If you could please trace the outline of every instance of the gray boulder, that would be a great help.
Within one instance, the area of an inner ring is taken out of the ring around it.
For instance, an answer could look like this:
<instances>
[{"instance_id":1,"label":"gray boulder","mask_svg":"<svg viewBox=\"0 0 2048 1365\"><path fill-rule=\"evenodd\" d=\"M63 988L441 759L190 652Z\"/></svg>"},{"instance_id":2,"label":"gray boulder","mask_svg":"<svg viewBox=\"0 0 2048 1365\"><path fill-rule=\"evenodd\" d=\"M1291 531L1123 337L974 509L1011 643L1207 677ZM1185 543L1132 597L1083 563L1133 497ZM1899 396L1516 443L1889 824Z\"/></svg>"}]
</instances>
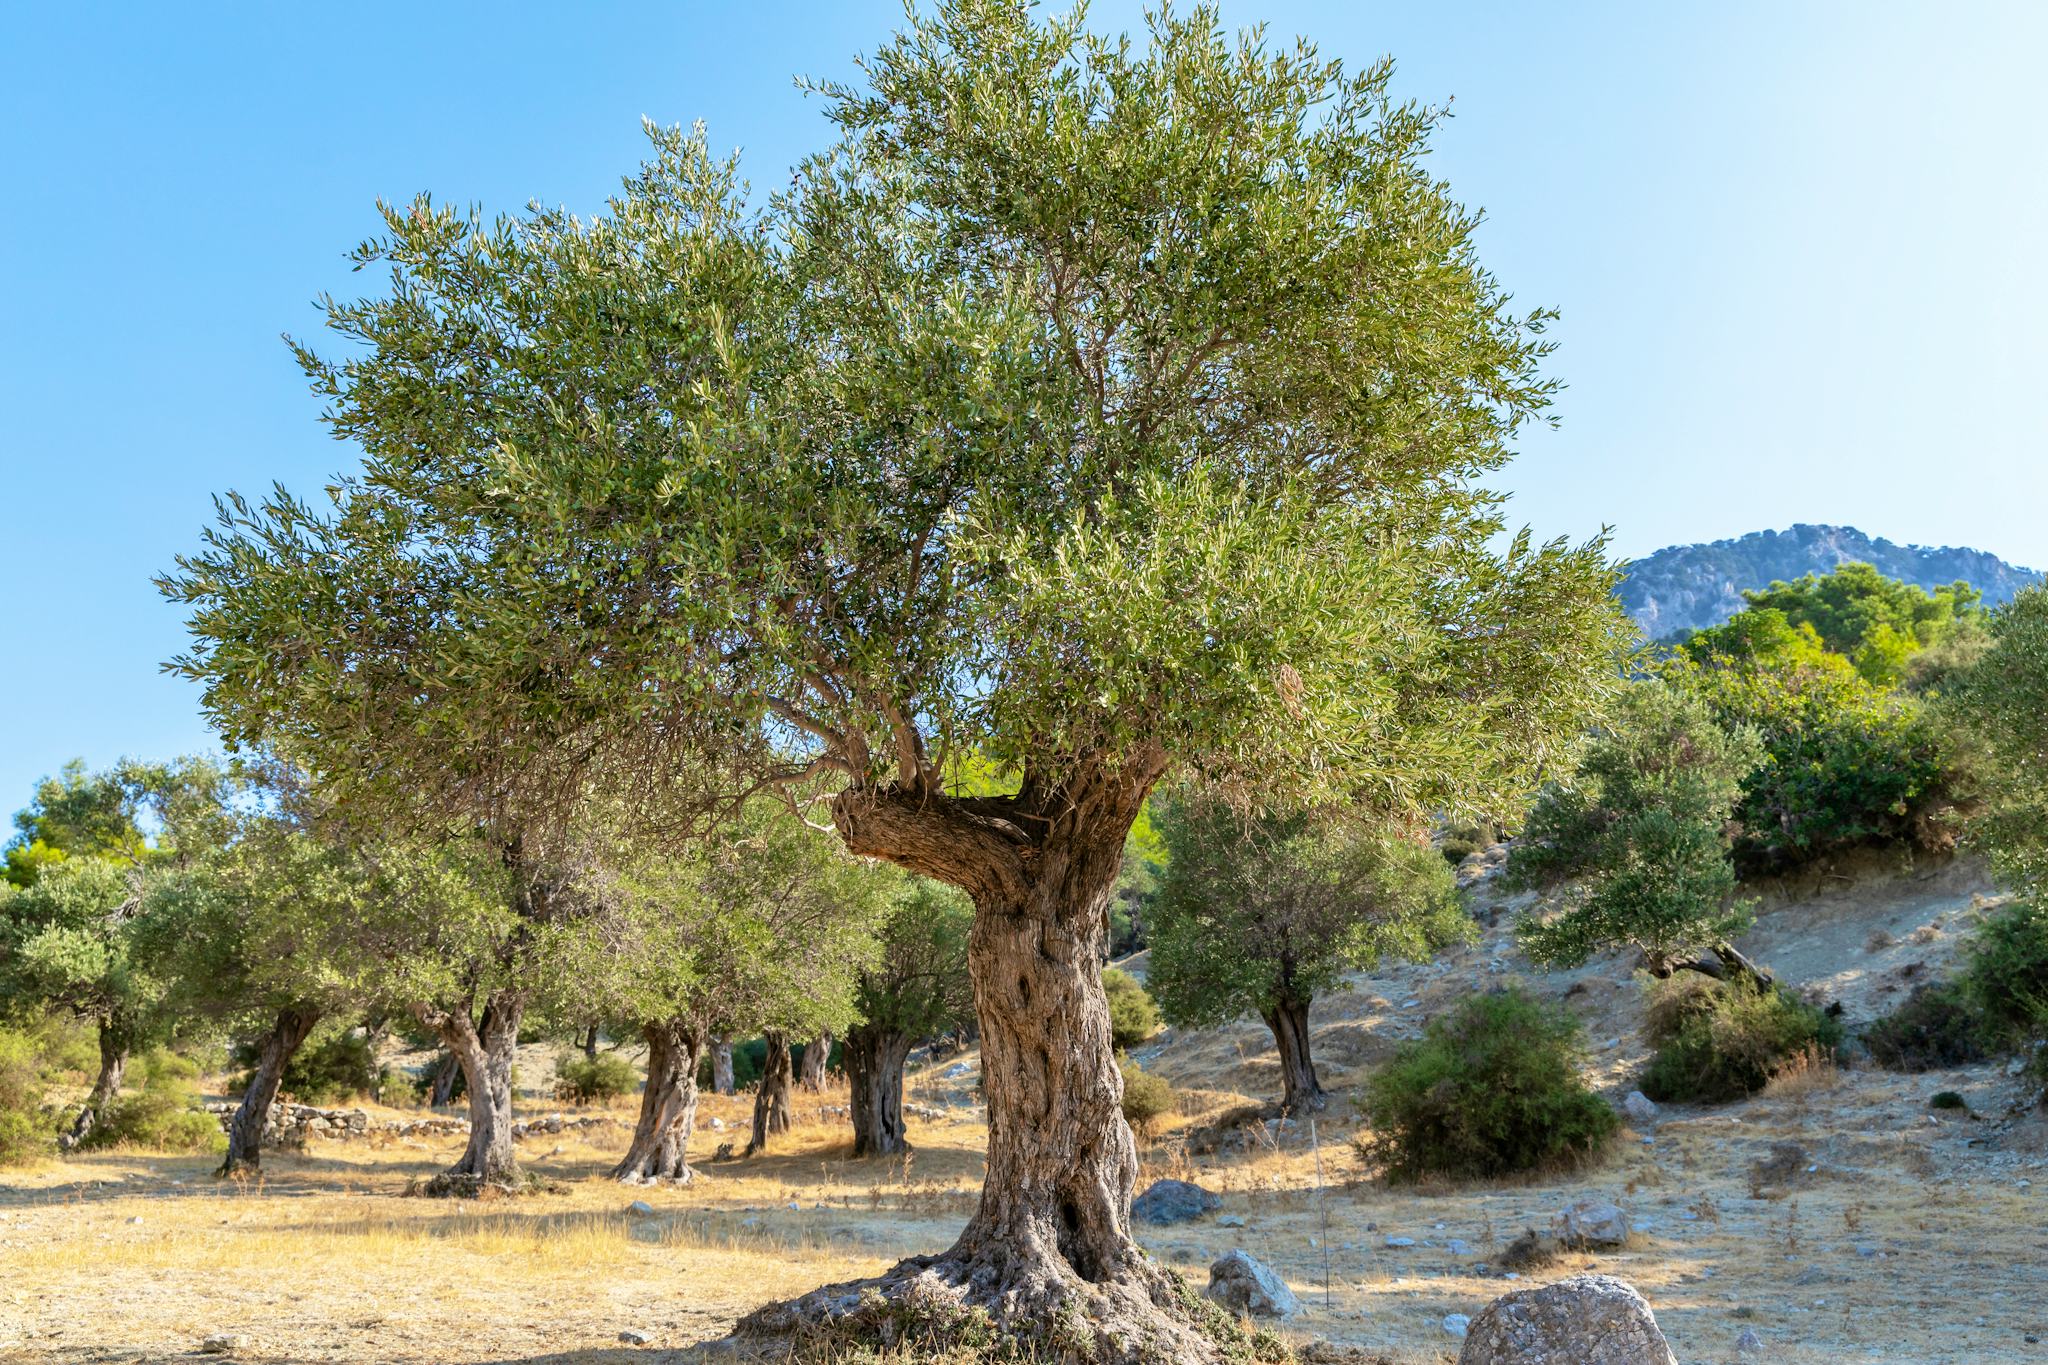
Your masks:
<instances>
[{"instance_id":1,"label":"gray boulder","mask_svg":"<svg viewBox=\"0 0 2048 1365\"><path fill-rule=\"evenodd\" d=\"M1622 1103L1622 1109L1630 1121L1640 1126L1653 1126L1659 1118L1660 1111L1658 1105L1639 1090L1628 1092Z\"/></svg>"},{"instance_id":2,"label":"gray boulder","mask_svg":"<svg viewBox=\"0 0 2048 1365\"><path fill-rule=\"evenodd\" d=\"M1629 1236L1629 1226L1626 1214L1616 1205L1608 1201L1588 1199L1574 1203L1553 1219L1551 1232L1561 1244L1576 1248L1615 1247L1625 1245Z\"/></svg>"},{"instance_id":3,"label":"gray boulder","mask_svg":"<svg viewBox=\"0 0 2048 1365\"><path fill-rule=\"evenodd\" d=\"M1472 1322L1458 1358L1459 1365L1677 1365L1646 1301L1628 1284L1607 1275L1579 1275L1539 1288L1508 1294L1490 1304Z\"/></svg>"},{"instance_id":4,"label":"gray boulder","mask_svg":"<svg viewBox=\"0 0 2048 1365\"><path fill-rule=\"evenodd\" d=\"M1148 1224L1165 1225L1188 1221L1201 1216L1220 1206L1220 1196L1192 1183L1173 1179L1163 1179L1155 1182L1133 1201L1132 1209L1133 1217Z\"/></svg>"},{"instance_id":5,"label":"gray boulder","mask_svg":"<svg viewBox=\"0 0 2048 1365\"><path fill-rule=\"evenodd\" d=\"M1211 1264L1211 1281L1205 1291L1206 1296L1228 1310L1239 1314L1262 1317L1289 1317L1299 1311L1299 1301L1276 1272L1241 1250L1232 1250Z\"/></svg>"}]
</instances>

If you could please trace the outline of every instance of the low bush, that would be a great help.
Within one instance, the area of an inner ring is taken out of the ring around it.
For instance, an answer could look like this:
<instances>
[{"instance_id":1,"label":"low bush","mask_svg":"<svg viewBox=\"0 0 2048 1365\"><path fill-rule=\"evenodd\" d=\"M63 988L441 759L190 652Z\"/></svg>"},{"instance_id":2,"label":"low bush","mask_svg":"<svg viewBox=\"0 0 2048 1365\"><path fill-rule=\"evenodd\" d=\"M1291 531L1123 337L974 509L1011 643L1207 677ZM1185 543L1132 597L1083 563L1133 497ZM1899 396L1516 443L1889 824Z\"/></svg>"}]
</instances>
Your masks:
<instances>
[{"instance_id":1,"label":"low bush","mask_svg":"<svg viewBox=\"0 0 2048 1365\"><path fill-rule=\"evenodd\" d=\"M1136 1046L1158 1033L1162 1024L1161 1016L1153 999L1137 979L1121 969L1107 968L1102 971L1102 984L1107 997L1111 1021L1113 1046L1120 1050Z\"/></svg>"},{"instance_id":2,"label":"low bush","mask_svg":"<svg viewBox=\"0 0 2048 1365\"><path fill-rule=\"evenodd\" d=\"M1958 983L1961 997L1981 1020L1983 1042L1992 1049L2028 1046L2048 1031L2048 911L2030 901L2017 901L1998 908L1981 924L1967 953Z\"/></svg>"},{"instance_id":3,"label":"low bush","mask_svg":"<svg viewBox=\"0 0 2048 1365\"><path fill-rule=\"evenodd\" d=\"M1159 1118L1173 1110L1178 1100L1174 1088L1163 1078L1147 1072L1126 1058L1119 1061L1124 1083L1122 1106L1124 1117L1134 1131L1149 1136Z\"/></svg>"},{"instance_id":4,"label":"low bush","mask_svg":"<svg viewBox=\"0 0 2048 1365\"><path fill-rule=\"evenodd\" d=\"M138 1059L142 1083L138 1091L123 1096L111 1103L84 1143L88 1147L132 1146L167 1152L198 1153L217 1151L226 1145L218 1119L198 1107L199 1098L192 1083L198 1073L195 1063L159 1048Z\"/></svg>"},{"instance_id":5,"label":"low bush","mask_svg":"<svg viewBox=\"0 0 2048 1365\"><path fill-rule=\"evenodd\" d=\"M1439 845L1439 849L1446 862L1454 868L1461 866L1465 859L1475 853L1482 851L1479 845L1467 840L1447 836Z\"/></svg>"},{"instance_id":6,"label":"low bush","mask_svg":"<svg viewBox=\"0 0 2048 1365\"><path fill-rule=\"evenodd\" d=\"M53 1136L51 1122L41 1107L46 1096L45 1071L35 1035L12 1029L0 1029L0 1166L20 1164L46 1154Z\"/></svg>"},{"instance_id":7,"label":"low bush","mask_svg":"<svg viewBox=\"0 0 2048 1365\"><path fill-rule=\"evenodd\" d=\"M1868 1056L1879 1066L1903 1072L1918 1072L1973 1063L1986 1058L1984 1020L1961 990L1952 985L1918 987L1896 1010L1866 1026L1861 1035Z\"/></svg>"},{"instance_id":8,"label":"low bush","mask_svg":"<svg viewBox=\"0 0 2048 1365\"><path fill-rule=\"evenodd\" d=\"M1601 1152L1619 1126L1615 1111L1587 1088L1579 1072L1584 1050L1580 1023L1566 1010L1511 989L1469 998L1452 1013L1429 1021L1422 1038L1404 1044L1369 1080L1363 1102L1373 1130L1357 1142L1363 1158L1384 1166L1391 1180L1412 1180L1433 1176L1475 1180L1580 1163Z\"/></svg>"},{"instance_id":9,"label":"low bush","mask_svg":"<svg viewBox=\"0 0 2048 1365\"><path fill-rule=\"evenodd\" d=\"M630 1062L614 1054L604 1054L594 1058L575 1057L558 1065L556 1072L556 1096L559 1101L576 1105L603 1103L635 1091L639 1084L638 1074Z\"/></svg>"},{"instance_id":10,"label":"low bush","mask_svg":"<svg viewBox=\"0 0 2048 1365\"><path fill-rule=\"evenodd\" d=\"M1644 1030L1657 1049L1643 1077L1641 1089L1654 1101L1720 1102L1741 1098L1762 1089L1791 1060L1829 1054L1841 1044L1842 1028L1835 1018L1774 988L1759 988L1743 978L1725 982L1688 972L1650 985Z\"/></svg>"}]
</instances>

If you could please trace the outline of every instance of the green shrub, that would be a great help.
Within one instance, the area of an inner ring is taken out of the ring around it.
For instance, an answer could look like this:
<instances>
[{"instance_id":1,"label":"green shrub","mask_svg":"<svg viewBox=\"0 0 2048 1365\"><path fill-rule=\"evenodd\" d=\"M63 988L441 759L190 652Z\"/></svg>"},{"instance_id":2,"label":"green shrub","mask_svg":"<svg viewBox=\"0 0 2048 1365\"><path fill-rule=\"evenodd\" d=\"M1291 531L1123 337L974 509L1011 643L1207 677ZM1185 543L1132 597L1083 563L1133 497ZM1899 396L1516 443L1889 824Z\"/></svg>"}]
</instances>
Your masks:
<instances>
[{"instance_id":1,"label":"green shrub","mask_svg":"<svg viewBox=\"0 0 2048 1365\"><path fill-rule=\"evenodd\" d=\"M1642 1079L1642 1091L1653 1100L1716 1102L1737 1099L1760 1090L1783 1065L1796 1056L1816 1050L1829 1053L1841 1043L1840 1023L1823 1011L1800 1002L1776 988L1760 989L1743 979L1726 982L1688 973L1650 985L1645 1031L1657 1049Z\"/></svg>"},{"instance_id":2,"label":"green shrub","mask_svg":"<svg viewBox=\"0 0 2048 1365\"><path fill-rule=\"evenodd\" d=\"M373 1045L365 1033L352 1029L335 1033L300 1048L286 1065L280 1083L280 1093L305 1104L332 1105L355 1097L378 1094L388 1077L378 1064ZM237 1067L254 1068L260 1043L260 1039L237 1043L230 1056ZM254 1074L247 1069L233 1083L234 1090L246 1089Z\"/></svg>"},{"instance_id":3,"label":"green shrub","mask_svg":"<svg viewBox=\"0 0 2048 1365\"><path fill-rule=\"evenodd\" d=\"M2032 1043L2048 1030L2048 911L2030 901L2017 901L1998 908L1983 922L1968 950L1959 979L1960 994L1982 1021L1983 1041L1991 1048L2020 1047Z\"/></svg>"},{"instance_id":4,"label":"green shrub","mask_svg":"<svg viewBox=\"0 0 2048 1365\"><path fill-rule=\"evenodd\" d=\"M1452 1013L1429 1021L1422 1038L1405 1043L1369 1080L1363 1103L1374 1128L1357 1143L1363 1158L1384 1165L1391 1180L1414 1180L1429 1176L1480 1179L1581 1162L1601 1152L1619 1125L1615 1112L1586 1087L1578 1071L1584 1051L1579 1022L1566 1010L1511 989L1469 998Z\"/></svg>"},{"instance_id":5,"label":"green shrub","mask_svg":"<svg viewBox=\"0 0 2048 1365\"><path fill-rule=\"evenodd\" d=\"M46 1095L45 1072L36 1037L29 1033L11 1029L0 1029L0 1166L20 1164L46 1154L53 1136L51 1123L41 1108Z\"/></svg>"},{"instance_id":6,"label":"green shrub","mask_svg":"<svg viewBox=\"0 0 2048 1365\"><path fill-rule=\"evenodd\" d=\"M557 1066L556 1097L560 1101L577 1105L606 1102L637 1090L640 1078L631 1063L614 1054L605 1054L587 1059L579 1055Z\"/></svg>"},{"instance_id":7,"label":"green shrub","mask_svg":"<svg viewBox=\"0 0 2048 1365\"><path fill-rule=\"evenodd\" d=\"M1101 974L1103 987L1108 1000L1114 1047L1121 1050L1136 1046L1158 1033L1162 1022L1158 1008L1150 995L1135 977L1120 969L1107 967Z\"/></svg>"},{"instance_id":8,"label":"green shrub","mask_svg":"<svg viewBox=\"0 0 2048 1365\"><path fill-rule=\"evenodd\" d=\"M1149 1134L1159 1118L1174 1109L1177 1098L1172 1086L1163 1078L1147 1072L1127 1059L1120 1059L1119 1064L1124 1083L1122 1106L1124 1117L1133 1130L1141 1134Z\"/></svg>"},{"instance_id":9,"label":"green shrub","mask_svg":"<svg viewBox=\"0 0 2048 1365\"><path fill-rule=\"evenodd\" d=\"M1468 840L1447 836L1438 847L1448 864L1455 868L1460 866L1466 858L1477 852L1482 851L1479 845Z\"/></svg>"},{"instance_id":10,"label":"green shrub","mask_svg":"<svg viewBox=\"0 0 2048 1365\"><path fill-rule=\"evenodd\" d=\"M1918 988L1896 1010L1866 1026L1861 1036L1871 1060L1881 1067L1904 1072L1917 1072L1978 1062L1986 1058L1984 1020L1959 988L1950 985Z\"/></svg>"},{"instance_id":11,"label":"green shrub","mask_svg":"<svg viewBox=\"0 0 2048 1365\"><path fill-rule=\"evenodd\" d=\"M83 1145L95 1148L123 1145L168 1152L201 1153L216 1151L225 1147L225 1138L217 1118L198 1107L198 1096L191 1082L198 1075L195 1063L159 1048L138 1059L142 1083L139 1091L119 1097L109 1106Z\"/></svg>"},{"instance_id":12,"label":"green shrub","mask_svg":"<svg viewBox=\"0 0 2048 1365\"><path fill-rule=\"evenodd\" d=\"M1936 1093L1929 1099L1929 1107L1934 1109L1967 1111L1969 1107L1965 1098L1958 1092L1945 1090Z\"/></svg>"}]
</instances>

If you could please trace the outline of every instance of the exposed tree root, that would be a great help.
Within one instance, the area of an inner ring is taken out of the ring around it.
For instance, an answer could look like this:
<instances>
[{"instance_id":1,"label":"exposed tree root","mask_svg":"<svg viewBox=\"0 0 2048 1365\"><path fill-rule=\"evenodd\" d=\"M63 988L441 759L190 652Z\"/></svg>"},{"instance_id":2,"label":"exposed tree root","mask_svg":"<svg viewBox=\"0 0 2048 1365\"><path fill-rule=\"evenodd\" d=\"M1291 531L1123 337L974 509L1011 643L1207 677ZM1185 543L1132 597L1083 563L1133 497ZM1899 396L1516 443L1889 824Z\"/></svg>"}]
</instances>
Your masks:
<instances>
[{"instance_id":1,"label":"exposed tree root","mask_svg":"<svg viewBox=\"0 0 2048 1365\"><path fill-rule=\"evenodd\" d=\"M1291 1362L1295 1356L1280 1338L1244 1325L1193 1291L1179 1275L1147 1260L1129 1275L1101 1285L1081 1280L1065 1267L1017 1262L996 1249L975 1254L957 1247L941 1256L909 1258L879 1278L829 1285L792 1301L766 1306L743 1319L725 1346L758 1359L812 1362L859 1360L973 1362L1061 1362L1065 1365L1248 1365L1252 1362Z\"/></svg>"}]
</instances>

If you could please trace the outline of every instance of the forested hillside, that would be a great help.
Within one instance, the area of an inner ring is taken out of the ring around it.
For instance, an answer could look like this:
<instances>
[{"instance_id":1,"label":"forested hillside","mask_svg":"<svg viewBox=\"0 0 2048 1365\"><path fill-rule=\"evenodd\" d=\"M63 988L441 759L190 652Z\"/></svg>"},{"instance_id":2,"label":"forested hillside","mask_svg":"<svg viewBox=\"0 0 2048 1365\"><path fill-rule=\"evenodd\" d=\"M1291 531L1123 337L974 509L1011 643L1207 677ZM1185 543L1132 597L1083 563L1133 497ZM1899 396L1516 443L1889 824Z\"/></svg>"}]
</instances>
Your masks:
<instances>
[{"instance_id":1,"label":"forested hillside","mask_svg":"<svg viewBox=\"0 0 2048 1365\"><path fill-rule=\"evenodd\" d=\"M1931 589L1963 580L1981 592L1986 605L1995 606L2010 600L2019 589L2041 579L2041 572L2012 565L1985 551L1958 547L1903 546L1852 527L1798 524L1784 531L1754 532L1736 539L1667 547L1632 563L1618 591L1622 604L1649 638L1663 639L1723 623L1743 607L1742 591L1764 588L1776 580L1791 581L1811 572L1825 574L1843 563L1870 563L1888 577Z\"/></svg>"}]
</instances>

